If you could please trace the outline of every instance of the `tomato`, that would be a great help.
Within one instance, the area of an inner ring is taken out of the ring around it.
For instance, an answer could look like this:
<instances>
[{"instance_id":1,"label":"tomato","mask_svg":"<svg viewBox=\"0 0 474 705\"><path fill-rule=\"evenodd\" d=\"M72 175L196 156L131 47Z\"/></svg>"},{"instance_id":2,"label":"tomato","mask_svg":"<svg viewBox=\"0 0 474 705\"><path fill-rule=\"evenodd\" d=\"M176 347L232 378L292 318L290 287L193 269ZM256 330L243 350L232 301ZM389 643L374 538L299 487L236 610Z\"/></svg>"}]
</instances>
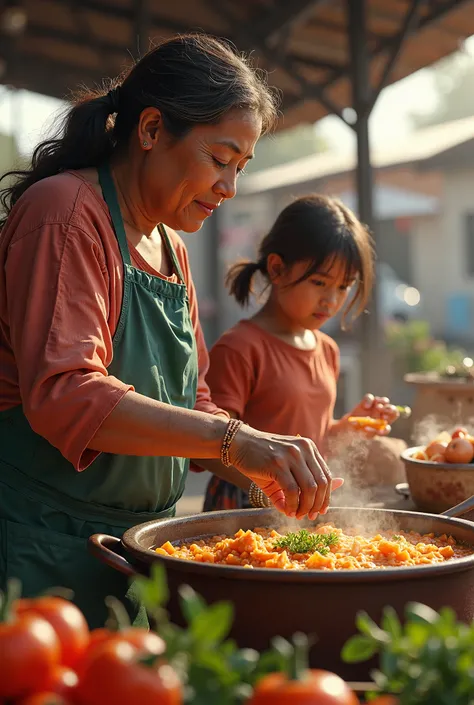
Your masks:
<instances>
[{"instance_id":1,"label":"tomato","mask_svg":"<svg viewBox=\"0 0 474 705\"><path fill-rule=\"evenodd\" d=\"M70 705L70 702L65 699L60 695L54 692L44 691L26 697L16 702L16 705Z\"/></svg>"},{"instance_id":2,"label":"tomato","mask_svg":"<svg viewBox=\"0 0 474 705\"><path fill-rule=\"evenodd\" d=\"M447 447L445 453L446 461L449 463L470 463L474 456L474 447L467 439L459 437L452 441Z\"/></svg>"},{"instance_id":3,"label":"tomato","mask_svg":"<svg viewBox=\"0 0 474 705\"><path fill-rule=\"evenodd\" d=\"M155 633L144 628L134 627L129 627L118 631L112 631L106 628L93 630L90 634L90 639L87 654L93 652L98 645L102 644L111 639L117 639L126 641L136 647L140 652L155 655L160 655L165 652L166 646L163 640Z\"/></svg>"},{"instance_id":4,"label":"tomato","mask_svg":"<svg viewBox=\"0 0 474 705\"><path fill-rule=\"evenodd\" d=\"M359 700L343 679L333 673L321 670L310 670L298 680L289 680L287 675L280 673L273 673L263 678L257 685L253 695L248 702L248 705L359 705Z\"/></svg>"},{"instance_id":5,"label":"tomato","mask_svg":"<svg viewBox=\"0 0 474 705\"><path fill-rule=\"evenodd\" d=\"M86 620L79 608L69 601L59 597L47 596L34 599L23 599L18 601L15 606L15 610L19 615L26 614L36 614L49 622L57 633L61 646L61 663L72 668L77 664L86 650L89 640L89 630Z\"/></svg>"},{"instance_id":6,"label":"tomato","mask_svg":"<svg viewBox=\"0 0 474 705\"><path fill-rule=\"evenodd\" d=\"M125 640L113 639L104 643L94 651L81 676L75 699L81 705L134 705L182 705L183 699L181 684L175 672L168 664L157 662L151 666L139 663L139 651Z\"/></svg>"},{"instance_id":7,"label":"tomato","mask_svg":"<svg viewBox=\"0 0 474 705\"><path fill-rule=\"evenodd\" d=\"M90 634L89 644L82 660L78 668L79 673L83 672L87 665L99 648L106 643L113 641L125 641L137 649L140 654L158 656L164 654L166 649L165 642L156 634L144 628L134 627L128 627L117 631L113 631L106 628L100 628L93 630Z\"/></svg>"},{"instance_id":8,"label":"tomato","mask_svg":"<svg viewBox=\"0 0 474 705\"><path fill-rule=\"evenodd\" d=\"M371 705L398 705L399 701L395 696L389 695L381 695L370 701Z\"/></svg>"},{"instance_id":9,"label":"tomato","mask_svg":"<svg viewBox=\"0 0 474 705\"><path fill-rule=\"evenodd\" d=\"M0 699L16 698L21 697L30 693L48 688L54 672L55 667L59 664L61 648L57 634L49 622L34 614L13 615L13 620L0 623Z\"/></svg>"},{"instance_id":10,"label":"tomato","mask_svg":"<svg viewBox=\"0 0 474 705\"><path fill-rule=\"evenodd\" d=\"M59 696L66 698L72 697L78 685L78 677L75 671L63 666L59 666L54 670L49 688L51 692L53 692Z\"/></svg>"},{"instance_id":11,"label":"tomato","mask_svg":"<svg viewBox=\"0 0 474 705\"><path fill-rule=\"evenodd\" d=\"M452 436L452 440L454 440L457 438L463 438L469 435L468 431L466 428L462 427L458 427L453 431Z\"/></svg>"}]
</instances>

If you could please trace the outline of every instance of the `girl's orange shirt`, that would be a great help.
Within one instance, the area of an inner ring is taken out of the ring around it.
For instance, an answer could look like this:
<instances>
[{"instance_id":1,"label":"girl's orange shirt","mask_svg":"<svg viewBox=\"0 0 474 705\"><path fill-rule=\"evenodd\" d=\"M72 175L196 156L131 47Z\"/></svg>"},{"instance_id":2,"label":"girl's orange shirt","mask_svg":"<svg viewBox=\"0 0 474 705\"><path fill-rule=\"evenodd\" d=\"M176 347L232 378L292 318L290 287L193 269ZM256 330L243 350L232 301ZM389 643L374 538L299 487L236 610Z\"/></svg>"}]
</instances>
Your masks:
<instances>
[{"instance_id":1,"label":"girl's orange shirt","mask_svg":"<svg viewBox=\"0 0 474 705\"><path fill-rule=\"evenodd\" d=\"M32 429L56 446L78 471L86 468L99 454L87 448L89 443L105 419L128 391L134 388L125 380L120 380L106 372L113 356L113 337L120 315L123 292L123 264L107 206L88 182L74 171L42 180L29 188L15 206L0 237L0 412L21 404ZM177 234L168 230L185 278L190 304L190 312L198 347L199 377L196 409L213 414L222 413L212 401L205 379L209 360L199 321L197 299L185 246ZM156 276L162 276L151 267L130 244L132 265ZM165 280L177 281L175 274Z\"/></svg>"},{"instance_id":2,"label":"girl's orange shirt","mask_svg":"<svg viewBox=\"0 0 474 705\"><path fill-rule=\"evenodd\" d=\"M298 349L265 331L252 321L242 320L219 339L210 352L210 365L207 380L213 400L220 407L236 414L245 422L259 430L287 435L299 435L311 438L324 453L326 449L326 439L329 428L332 423L337 391L337 382L339 374L339 348L333 339L319 331L315 333L317 343L315 349L310 351Z\"/></svg>"}]
</instances>

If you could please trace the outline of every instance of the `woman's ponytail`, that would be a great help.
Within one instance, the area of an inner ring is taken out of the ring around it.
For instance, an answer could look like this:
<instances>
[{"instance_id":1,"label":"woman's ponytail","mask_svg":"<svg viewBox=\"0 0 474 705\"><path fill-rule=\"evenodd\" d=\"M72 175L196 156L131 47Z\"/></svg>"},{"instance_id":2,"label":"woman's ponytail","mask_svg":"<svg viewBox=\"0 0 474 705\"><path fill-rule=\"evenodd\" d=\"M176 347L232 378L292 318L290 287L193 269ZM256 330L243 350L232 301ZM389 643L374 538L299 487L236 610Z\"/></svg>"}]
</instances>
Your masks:
<instances>
[{"instance_id":1,"label":"woman's ponytail","mask_svg":"<svg viewBox=\"0 0 474 705\"><path fill-rule=\"evenodd\" d=\"M27 170L16 170L8 172L1 177L0 181L8 177L9 181L13 177L13 184L0 190L0 199L5 215L0 225L4 223L10 211L25 191L36 182L70 169L78 169L97 166L112 155L114 144L113 132L114 122L112 115L116 111L117 88L105 94L87 92L79 96L75 104L68 109L58 134L53 138L39 144L34 151L31 162L31 168Z\"/></svg>"},{"instance_id":2,"label":"woman's ponytail","mask_svg":"<svg viewBox=\"0 0 474 705\"><path fill-rule=\"evenodd\" d=\"M234 264L229 271L226 279L226 283L231 294L241 306L247 306L249 302L250 296L253 292L252 283L254 277L257 272L262 270L261 264L257 262L246 261Z\"/></svg>"}]
</instances>

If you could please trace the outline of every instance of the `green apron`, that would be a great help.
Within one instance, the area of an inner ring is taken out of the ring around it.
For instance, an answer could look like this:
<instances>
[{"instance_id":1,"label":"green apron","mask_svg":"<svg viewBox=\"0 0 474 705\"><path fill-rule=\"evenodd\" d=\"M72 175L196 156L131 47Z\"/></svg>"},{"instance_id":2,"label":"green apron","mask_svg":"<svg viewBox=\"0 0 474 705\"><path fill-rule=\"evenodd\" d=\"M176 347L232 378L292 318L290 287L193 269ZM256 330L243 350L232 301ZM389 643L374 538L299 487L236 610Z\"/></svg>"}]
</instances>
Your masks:
<instances>
[{"instance_id":1,"label":"green apron","mask_svg":"<svg viewBox=\"0 0 474 705\"><path fill-rule=\"evenodd\" d=\"M20 405L0 414L0 588L10 576L22 580L24 596L35 596L47 588L62 586L74 590L75 601L84 612L91 627L103 626L107 615L103 599L109 594L123 600L136 624L146 624L146 616L134 596L126 577L102 564L87 552L87 538L94 533L106 533L119 537L130 527L146 521L172 516L184 489L189 461L181 458L124 456L102 453L84 472L78 473L59 451L31 429ZM122 308L113 343L113 359L107 372L133 387L137 392L161 402L189 409L195 406L198 374L197 354L186 288L179 264L164 227L160 225L160 232L169 252L180 283L173 283L132 267L124 226L110 169L103 166L99 171L100 184L109 210L123 261L124 281Z\"/></svg>"}]
</instances>

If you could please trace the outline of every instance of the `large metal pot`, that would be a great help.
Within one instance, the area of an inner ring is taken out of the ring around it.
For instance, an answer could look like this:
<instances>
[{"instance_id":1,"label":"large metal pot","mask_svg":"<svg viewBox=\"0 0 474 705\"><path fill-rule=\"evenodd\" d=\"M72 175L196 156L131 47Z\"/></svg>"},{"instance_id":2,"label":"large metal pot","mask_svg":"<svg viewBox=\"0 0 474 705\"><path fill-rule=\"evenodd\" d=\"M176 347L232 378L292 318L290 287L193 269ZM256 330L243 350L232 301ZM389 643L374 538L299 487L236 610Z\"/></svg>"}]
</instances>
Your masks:
<instances>
[{"instance_id":1,"label":"large metal pot","mask_svg":"<svg viewBox=\"0 0 474 705\"><path fill-rule=\"evenodd\" d=\"M474 619L474 555L440 564L415 567L378 569L361 571L289 571L269 569L248 570L236 567L191 562L158 555L153 549L167 541L174 542L205 535L231 535L241 528L245 530L263 526L281 526L282 518L273 511L265 509L215 512L187 517L148 522L128 530L120 540L109 536L97 535L90 538L90 550L109 565L127 574L147 573L152 562L160 562L166 566L171 593L170 614L174 621L182 623L177 598L177 588L184 583L189 584L209 602L228 599L235 605L235 619L232 634L240 646L266 649L272 636L279 635L289 637L298 630L315 634L319 638L311 654L312 665L335 671L348 680L359 681L368 679L369 664L350 666L341 663L340 654L343 644L355 631L355 615L360 610L365 610L378 621L385 606L392 605L402 616L405 605L411 601L418 601L437 609L450 604L462 621ZM334 507L312 524L330 522L342 528L361 524L376 530L412 530L422 533L450 534L458 540L474 546L474 524L465 520L414 512Z\"/></svg>"}]
</instances>

